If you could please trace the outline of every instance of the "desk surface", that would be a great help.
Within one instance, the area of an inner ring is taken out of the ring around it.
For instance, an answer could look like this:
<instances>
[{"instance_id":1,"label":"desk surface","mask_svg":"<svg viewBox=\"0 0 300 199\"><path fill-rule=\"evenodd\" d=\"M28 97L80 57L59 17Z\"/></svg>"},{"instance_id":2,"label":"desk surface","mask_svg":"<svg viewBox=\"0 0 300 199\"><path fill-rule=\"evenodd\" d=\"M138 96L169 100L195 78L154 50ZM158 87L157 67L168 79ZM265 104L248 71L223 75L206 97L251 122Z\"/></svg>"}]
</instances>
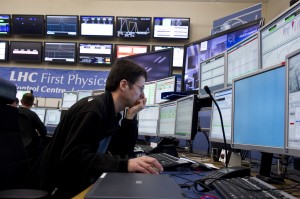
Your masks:
<instances>
[{"instance_id":1,"label":"desk surface","mask_svg":"<svg viewBox=\"0 0 300 199\"><path fill-rule=\"evenodd\" d=\"M181 185L184 184L190 185L196 180L200 179L204 176L208 174L210 172L204 171L167 171L162 173L167 174L169 174L177 183ZM185 188L182 188L183 192L189 197L187 198L200 198L205 193L198 193L194 190ZM211 162L209 158L197 155L198 154L181 154L179 155L184 155L196 161L203 162ZM285 189L294 186L295 184L293 181L289 180L285 180L285 184L283 185L272 185L280 189ZM300 198L300 191L299 191L296 186L295 188L284 191L296 197ZM91 187L91 186L79 194L72 198L75 199L84 199L85 194L88 192ZM211 191L206 194L208 194L213 196L220 197L213 191ZM222 165L221 163L217 163L213 162L217 167L221 167ZM254 173L251 173L252 177L256 175L255 171Z\"/></svg>"}]
</instances>

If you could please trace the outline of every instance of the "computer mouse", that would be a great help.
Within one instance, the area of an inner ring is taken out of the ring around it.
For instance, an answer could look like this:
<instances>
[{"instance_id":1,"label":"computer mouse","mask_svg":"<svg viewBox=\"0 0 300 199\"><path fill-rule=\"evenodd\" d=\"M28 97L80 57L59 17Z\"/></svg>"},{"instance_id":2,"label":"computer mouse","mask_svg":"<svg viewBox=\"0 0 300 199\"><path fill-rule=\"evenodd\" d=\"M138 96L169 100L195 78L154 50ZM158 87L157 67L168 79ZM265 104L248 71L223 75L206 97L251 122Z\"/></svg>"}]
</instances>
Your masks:
<instances>
[{"instance_id":1,"label":"computer mouse","mask_svg":"<svg viewBox=\"0 0 300 199\"><path fill-rule=\"evenodd\" d=\"M196 162L198 163L193 163L191 166L191 170L198 171L210 171L213 169L205 164L206 163Z\"/></svg>"}]
</instances>

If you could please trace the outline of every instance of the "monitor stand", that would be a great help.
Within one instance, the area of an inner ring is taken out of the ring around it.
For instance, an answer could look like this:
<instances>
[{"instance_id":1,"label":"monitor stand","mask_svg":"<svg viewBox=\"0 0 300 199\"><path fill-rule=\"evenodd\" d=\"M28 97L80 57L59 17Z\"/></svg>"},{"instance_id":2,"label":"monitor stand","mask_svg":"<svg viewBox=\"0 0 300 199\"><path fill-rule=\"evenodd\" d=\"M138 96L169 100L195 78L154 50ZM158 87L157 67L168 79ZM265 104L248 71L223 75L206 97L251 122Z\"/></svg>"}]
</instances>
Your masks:
<instances>
[{"instance_id":1,"label":"monitor stand","mask_svg":"<svg viewBox=\"0 0 300 199\"><path fill-rule=\"evenodd\" d=\"M284 183L284 179L282 176L278 176L273 174L271 174L271 170L272 164L273 155L272 153L268 153L262 152L261 161L260 169L259 173L256 177L268 183L275 184L282 184Z\"/></svg>"}]
</instances>

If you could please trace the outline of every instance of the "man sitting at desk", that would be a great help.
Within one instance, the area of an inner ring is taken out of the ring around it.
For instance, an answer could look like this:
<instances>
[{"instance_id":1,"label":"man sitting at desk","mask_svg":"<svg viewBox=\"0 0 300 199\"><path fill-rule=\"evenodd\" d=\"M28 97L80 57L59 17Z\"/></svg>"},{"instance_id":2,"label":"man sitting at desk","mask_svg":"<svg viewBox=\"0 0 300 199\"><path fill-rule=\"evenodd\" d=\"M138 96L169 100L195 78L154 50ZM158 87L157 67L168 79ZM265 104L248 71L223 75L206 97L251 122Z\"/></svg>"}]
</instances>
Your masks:
<instances>
[{"instance_id":1,"label":"man sitting at desk","mask_svg":"<svg viewBox=\"0 0 300 199\"><path fill-rule=\"evenodd\" d=\"M93 183L104 172L139 172L152 174L156 174L163 169L156 159L145 156L131 159L128 159L128 155L132 153L137 139L137 121L135 118L136 114L144 108L146 101L143 91L147 73L143 68L133 62L126 60L120 60L114 64L106 81L106 92L100 95L83 98L71 107L66 113L57 127L49 144L40 158L39 165L34 171L37 171L35 182L39 187L55 193L58 198L69 198L83 190ZM129 107L126 115L119 127L120 113L127 107Z\"/></svg>"}]
</instances>

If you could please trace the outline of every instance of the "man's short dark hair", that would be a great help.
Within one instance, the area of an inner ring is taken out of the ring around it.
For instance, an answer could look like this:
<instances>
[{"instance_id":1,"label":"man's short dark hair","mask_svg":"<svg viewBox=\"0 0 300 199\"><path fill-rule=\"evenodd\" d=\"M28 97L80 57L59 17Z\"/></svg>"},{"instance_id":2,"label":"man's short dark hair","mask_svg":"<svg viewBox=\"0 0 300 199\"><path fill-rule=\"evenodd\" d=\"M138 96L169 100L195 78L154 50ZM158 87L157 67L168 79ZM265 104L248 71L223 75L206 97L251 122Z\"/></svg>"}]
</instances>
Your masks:
<instances>
[{"instance_id":1,"label":"man's short dark hair","mask_svg":"<svg viewBox=\"0 0 300 199\"><path fill-rule=\"evenodd\" d=\"M143 76L146 81L147 77L147 73L146 70L131 60L122 59L117 61L116 61L112 67L106 82L106 87L104 88L108 91L113 91L117 90L121 80L124 79L128 81L129 82L129 86L133 85L138 79L139 77Z\"/></svg>"},{"instance_id":2,"label":"man's short dark hair","mask_svg":"<svg viewBox=\"0 0 300 199\"><path fill-rule=\"evenodd\" d=\"M25 93L22 98L21 101L22 104L28 106L32 106L34 102L34 98L33 94L29 93Z\"/></svg>"}]
</instances>

